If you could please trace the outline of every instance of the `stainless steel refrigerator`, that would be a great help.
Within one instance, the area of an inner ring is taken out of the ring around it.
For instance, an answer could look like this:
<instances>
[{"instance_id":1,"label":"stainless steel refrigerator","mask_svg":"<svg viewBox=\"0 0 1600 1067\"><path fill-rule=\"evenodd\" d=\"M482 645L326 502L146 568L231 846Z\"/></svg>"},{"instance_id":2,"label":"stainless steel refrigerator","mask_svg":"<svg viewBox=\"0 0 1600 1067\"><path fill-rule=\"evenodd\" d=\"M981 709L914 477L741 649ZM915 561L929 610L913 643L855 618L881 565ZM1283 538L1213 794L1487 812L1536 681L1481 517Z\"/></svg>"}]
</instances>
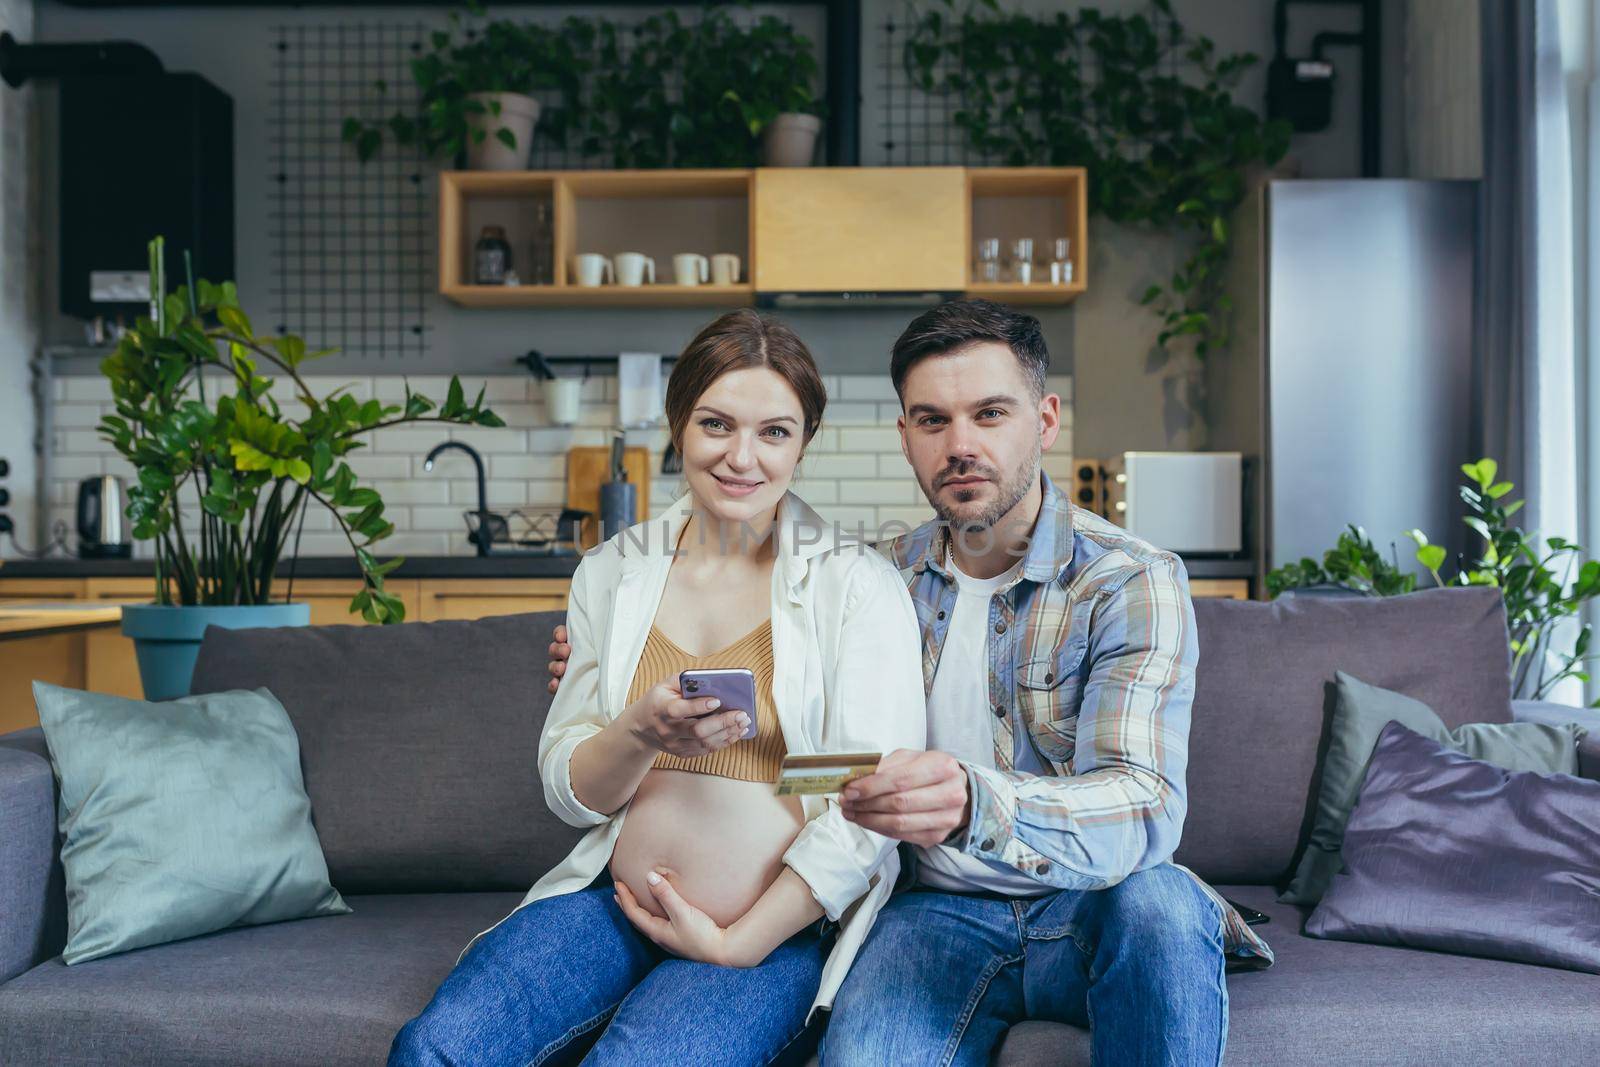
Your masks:
<instances>
[{"instance_id":1,"label":"stainless steel refrigerator","mask_svg":"<svg viewBox=\"0 0 1600 1067\"><path fill-rule=\"evenodd\" d=\"M1407 529L1419 527L1454 556L1468 541L1456 488L1471 447L1474 301L1478 182L1359 179L1268 182L1248 200L1238 213L1229 288L1236 302L1233 345L1208 365L1206 402L1210 449L1244 452L1251 473L1244 507L1259 580L1267 569L1307 556L1319 559L1348 523L1356 523L1387 556L1392 542L1402 569L1418 571Z\"/></svg>"}]
</instances>

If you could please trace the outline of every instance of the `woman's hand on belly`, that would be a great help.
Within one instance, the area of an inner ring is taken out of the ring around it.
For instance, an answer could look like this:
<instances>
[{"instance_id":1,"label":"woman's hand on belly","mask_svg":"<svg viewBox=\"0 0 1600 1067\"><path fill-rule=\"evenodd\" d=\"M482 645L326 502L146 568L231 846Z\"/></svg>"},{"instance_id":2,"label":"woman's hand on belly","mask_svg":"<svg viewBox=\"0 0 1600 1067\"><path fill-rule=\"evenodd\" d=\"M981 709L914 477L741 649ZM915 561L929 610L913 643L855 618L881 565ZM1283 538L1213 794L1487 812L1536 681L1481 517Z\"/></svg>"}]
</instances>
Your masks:
<instances>
[{"instance_id":1,"label":"woman's hand on belly","mask_svg":"<svg viewBox=\"0 0 1600 1067\"><path fill-rule=\"evenodd\" d=\"M642 908L626 883L621 881L615 882L617 902L631 922L660 947L682 958L727 966L748 965L739 958L728 932L703 912L684 901L673 885L674 872L666 871L658 873L653 871L646 878L652 902L668 917L662 918Z\"/></svg>"}]
</instances>

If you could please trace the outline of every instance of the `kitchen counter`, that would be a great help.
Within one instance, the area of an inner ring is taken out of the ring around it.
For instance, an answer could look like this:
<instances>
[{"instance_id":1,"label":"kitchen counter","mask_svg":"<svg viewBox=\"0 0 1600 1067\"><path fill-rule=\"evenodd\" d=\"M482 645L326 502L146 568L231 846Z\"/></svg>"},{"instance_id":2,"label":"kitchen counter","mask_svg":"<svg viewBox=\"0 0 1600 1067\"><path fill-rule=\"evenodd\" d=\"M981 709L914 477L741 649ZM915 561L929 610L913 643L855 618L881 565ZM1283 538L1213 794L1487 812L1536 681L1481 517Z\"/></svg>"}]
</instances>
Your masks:
<instances>
[{"instance_id":1,"label":"kitchen counter","mask_svg":"<svg viewBox=\"0 0 1600 1067\"><path fill-rule=\"evenodd\" d=\"M579 555L557 556L492 555L488 557L466 556L406 556L404 562L387 576L392 579L497 578L570 578L578 565ZM62 557L37 560L13 559L0 560L0 578L28 578L153 577L155 561L147 559L81 559ZM334 557L301 557L293 567L296 578L358 578L360 573L354 555ZM283 559L275 571L279 579L288 579L292 563Z\"/></svg>"},{"instance_id":2,"label":"kitchen counter","mask_svg":"<svg viewBox=\"0 0 1600 1067\"><path fill-rule=\"evenodd\" d=\"M394 578L570 578L577 566L580 556L536 556L492 555L488 557L464 556L407 556L404 563L390 575ZM155 573L153 560L88 560L63 557L39 560L13 559L0 560L0 578L31 578L150 577ZM299 578L358 578L359 572L353 555L334 557L302 557L293 572ZM1250 578L1253 572L1253 560L1201 558L1183 559L1190 578ZM291 563L284 559L277 568L278 578L288 578Z\"/></svg>"}]
</instances>

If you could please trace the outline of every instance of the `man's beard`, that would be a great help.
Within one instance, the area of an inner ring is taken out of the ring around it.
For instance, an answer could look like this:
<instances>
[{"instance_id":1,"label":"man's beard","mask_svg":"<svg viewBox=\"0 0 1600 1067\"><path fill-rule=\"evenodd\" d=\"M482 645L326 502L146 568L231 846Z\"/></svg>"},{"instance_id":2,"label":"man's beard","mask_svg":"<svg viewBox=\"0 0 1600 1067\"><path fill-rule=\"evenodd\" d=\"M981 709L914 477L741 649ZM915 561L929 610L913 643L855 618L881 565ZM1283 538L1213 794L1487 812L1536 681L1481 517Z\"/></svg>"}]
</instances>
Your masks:
<instances>
[{"instance_id":1,"label":"man's beard","mask_svg":"<svg viewBox=\"0 0 1600 1067\"><path fill-rule=\"evenodd\" d=\"M937 491L925 493L933 503L937 517L951 527L952 533L965 531L982 532L993 528L1030 490L1038 480L1042 456L1042 447L1037 441L1029 462L1013 470L1011 477L1002 481L995 469L971 463L945 469L936 476L935 484L942 488L944 480L965 476L980 476L995 482L997 489L996 499L976 516L964 516L944 502L945 498Z\"/></svg>"}]
</instances>

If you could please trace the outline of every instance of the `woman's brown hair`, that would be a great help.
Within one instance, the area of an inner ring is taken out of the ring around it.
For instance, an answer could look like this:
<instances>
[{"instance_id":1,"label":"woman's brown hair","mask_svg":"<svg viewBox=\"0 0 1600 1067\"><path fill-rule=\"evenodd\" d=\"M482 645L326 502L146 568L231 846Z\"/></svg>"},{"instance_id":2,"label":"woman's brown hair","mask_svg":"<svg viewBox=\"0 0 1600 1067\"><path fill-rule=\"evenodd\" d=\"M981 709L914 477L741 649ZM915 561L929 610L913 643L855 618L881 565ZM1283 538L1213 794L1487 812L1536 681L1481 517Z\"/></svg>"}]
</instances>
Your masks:
<instances>
[{"instance_id":1,"label":"woman's brown hair","mask_svg":"<svg viewBox=\"0 0 1600 1067\"><path fill-rule=\"evenodd\" d=\"M791 386L800 401L804 422L802 445L808 444L820 426L827 395L811 351L787 325L747 308L727 313L705 326L688 344L676 361L667 385L664 406L674 447L681 453L683 437L696 402L717 379L734 370L764 366L776 372Z\"/></svg>"}]
</instances>

